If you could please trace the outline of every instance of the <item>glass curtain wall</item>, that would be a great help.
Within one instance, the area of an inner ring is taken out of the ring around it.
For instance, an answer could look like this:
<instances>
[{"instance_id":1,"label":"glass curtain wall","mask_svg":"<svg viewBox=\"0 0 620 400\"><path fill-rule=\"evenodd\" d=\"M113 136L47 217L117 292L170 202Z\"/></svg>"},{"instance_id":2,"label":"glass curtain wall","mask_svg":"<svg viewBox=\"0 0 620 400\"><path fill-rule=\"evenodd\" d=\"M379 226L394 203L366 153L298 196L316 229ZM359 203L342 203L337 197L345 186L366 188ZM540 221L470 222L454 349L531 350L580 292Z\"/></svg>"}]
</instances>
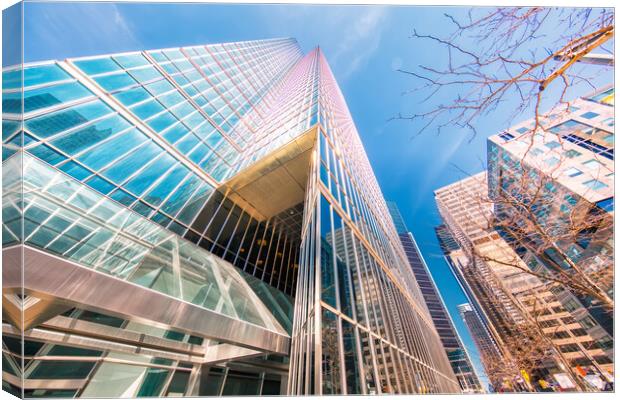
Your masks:
<instances>
[{"instance_id":1,"label":"glass curtain wall","mask_svg":"<svg viewBox=\"0 0 620 400\"><path fill-rule=\"evenodd\" d=\"M289 389L290 394L328 394L429 393L460 392L459 387L414 278L409 268L397 234L339 90L322 54L317 50L314 55L318 61L319 86L318 137L306 194L306 201L292 343Z\"/></svg>"}]
</instances>

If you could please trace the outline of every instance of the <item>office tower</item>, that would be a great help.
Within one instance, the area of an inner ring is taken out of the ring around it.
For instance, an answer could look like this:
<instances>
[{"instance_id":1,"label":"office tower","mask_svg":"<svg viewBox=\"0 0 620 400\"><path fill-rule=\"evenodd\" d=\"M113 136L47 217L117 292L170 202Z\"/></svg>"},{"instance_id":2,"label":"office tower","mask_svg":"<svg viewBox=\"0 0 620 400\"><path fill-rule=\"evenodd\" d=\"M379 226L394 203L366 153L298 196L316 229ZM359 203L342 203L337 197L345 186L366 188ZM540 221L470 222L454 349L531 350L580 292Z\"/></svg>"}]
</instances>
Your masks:
<instances>
[{"instance_id":1,"label":"office tower","mask_svg":"<svg viewBox=\"0 0 620 400\"><path fill-rule=\"evenodd\" d=\"M494 329L485 311L476 299L476 293L465 278L464 268L468 263L468 257L454 238L445 224L441 224L435 228L437 238L445 260L467 299L472 310L481 326L476 330L484 329L486 333L479 333L479 336L484 337L484 342L482 346L476 342L476 346L479 347L481 358L485 371L491 371L495 364L502 361L502 354L497 342L493 338L497 336L497 332L490 333Z\"/></svg>"},{"instance_id":2,"label":"office tower","mask_svg":"<svg viewBox=\"0 0 620 400\"><path fill-rule=\"evenodd\" d=\"M104 397L265 394L458 392L458 386L389 217L386 206L356 130L329 66L318 48L304 55L294 39L274 39L144 51L36 63L3 68L3 323L4 389L23 396ZM336 232L347 244L344 256L335 251L328 238Z\"/></svg>"},{"instance_id":3,"label":"office tower","mask_svg":"<svg viewBox=\"0 0 620 400\"><path fill-rule=\"evenodd\" d=\"M613 357L613 313L604 305L606 298L613 303L613 249L614 109L613 105L614 91L613 87L600 90L592 95L559 106L542 117L538 128L532 120L523 122L504 132L490 137L488 143L489 194L494 203L494 211L503 235L519 252L530 268L555 273L566 270L579 284L584 283L590 288L596 287L598 296L569 288L558 288L558 294L572 309L575 299L588 309L576 317L591 336L605 347L609 357ZM528 225L521 226L521 220L531 221ZM519 207L530 202L534 207Z\"/></svg>"},{"instance_id":4,"label":"office tower","mask_svg":"<svg viewBox=\"0 0 620 400\"><path fill-rule=\"evenodd\" d=\"M488 324L490 333L507 363L521 364L533 356L526 352L541 344L540 351L547 354L539 359L542 369L532 365L530 371L526 371L529 381L526 390L544 389L547 384L556 384L571 390L578 378L572 377L573 382L567 382L564 370L571 367L579 375L589 365L593 366L592 373L604 378L613 367L613 362L599 345L582 327L575 318L583 309L574 308L562 303L556 294L558 285L553 282L543 282L536 276L527 272L529 267L495 228L492 202L488 199L487 175L483 172L434 191L436 202L445 225L440 231L444 249L448 251L451 267L468 293L471 301L476 303L482 317ZM537 384L539 380L545 381L538 388ZM490 379L493 374L487 369ZM528 343L525 347L518 343Z\"/></svg>"},{"instance_id":5,"label":"office tower","mask_svg":"<svg viewBox=\"0 0 620 400\"><path fill-rule=\"evenodd\" d=\"M496 367L498 362L502 362L502 358L495 343L477 314L468 302L457 306L460 315L468 329L471 336L480 354L483 363L486 369L490 369Z\"/></svg>"},{"instance_id":6,"label":"office tower","mask_svg":"<svg viewBox=\"0 0 620 400\"><path fill-rule=\"evenodd\" d=\"M464 393L485 393L474 369L469 356L456 330L437 287L412 233L408 230L396 203L388 201L387 205L396 228L406 255L424 298L425 302L449 359L454 372Z\"/></svg>"}]
</instances>

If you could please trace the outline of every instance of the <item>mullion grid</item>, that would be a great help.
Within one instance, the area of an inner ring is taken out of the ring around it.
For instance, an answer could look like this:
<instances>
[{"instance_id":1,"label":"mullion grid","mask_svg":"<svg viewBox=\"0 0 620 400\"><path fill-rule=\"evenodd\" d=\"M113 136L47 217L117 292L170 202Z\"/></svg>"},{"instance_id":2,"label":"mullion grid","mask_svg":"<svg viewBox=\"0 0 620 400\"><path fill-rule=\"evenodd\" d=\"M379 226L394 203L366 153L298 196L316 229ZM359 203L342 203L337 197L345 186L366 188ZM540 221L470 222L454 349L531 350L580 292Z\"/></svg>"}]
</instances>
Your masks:
<instances>
[{"instance_id":1,"label":"mullion grid","mask_svg":"<svg viewBox=\"0 0 620 400\"><path fill-rule=\"evenodd\" d=\"M96 148L117 138L135 128L136 127L132 125L118 132L102 141L93 144L77 153L72 155L64 152L53 145L50 141L57 139L83 128L94 124L99 121L111 118L116 115L120 117L119 113L113 110L109 113L100 117L96 120L59 132L47 138L40 138L35 134L26 129L24 131L33 136L38 138L39 142L30 144L27 148L31 148L43 143L49 146L54 150L67 158L59 166L68 162L68 160L72 161L91 172L91 175L99 176L108 181L108 179L101 175L101 172L127 157L138 152L138 148L131 149L126 153L120 155L103 166L96 172L78 160L80 156ZM140 201L150 204L142 198L149 190L157 185L163 177L156 181L140 196L134 196L137 200L131 204L136 204ZM164 215L168 214L159 209L167 200L161 202L159 207L150 205L154 210L153 215L160 211ZM181 181L169 194L166 199L171 196L181 184ZM93 98L88 98L78 104L89 103ZM117 187L127 191L121 184L113 184ZM145 146L152 141L147 139L141 146ZM166 215L173 220L175 220L174 216ZM172 171L174 164L168 171ZM71 107L72 106L62 108L62 109Z\"/></svg>"},{"instance_id":2,"label":"mullion grid","mask_svg":"<svg viewBox=\"0 0 620 400\"><path fill-rule=\"evenodd\" d=\"M413 390L412 386L404 387L407 375L402 374L410 374L409 366L409 362L404 359L405 357L408 361L411 356L399 348L391 344L387 346L390 350L388 352L391 361L390 364L397 367L399 371L394 378L397 378L391 383L396 386L393 388L400 391L409 390ZM388 282L389 280L384 281L382 277L375 276L373 285L374 289L379 291L375 297L384 300L379 302L379 307L383 308L383 301L389 301L391 305L395 299L389 300L393 297L388 298L388 293L384 292L389 289L385 287L385 282ZM393 328L389 324L385 328L390 338L394 334L392 331ZM385 353L383 348L381 348L382 358L385 362L387 354ZM376 274L379 274L378 266L376 266L370 269ZM345 316L340 314L339 317L345 319L349 319ZM402 338L402 335L397 335L396 337ZM379 311L376 307L373 311ZM323 305L326 309L328 306L324 304ZM389 321L382 320L386 323ZM403 386L401 388L401 381Z\"/></svg>"}]
</instances>

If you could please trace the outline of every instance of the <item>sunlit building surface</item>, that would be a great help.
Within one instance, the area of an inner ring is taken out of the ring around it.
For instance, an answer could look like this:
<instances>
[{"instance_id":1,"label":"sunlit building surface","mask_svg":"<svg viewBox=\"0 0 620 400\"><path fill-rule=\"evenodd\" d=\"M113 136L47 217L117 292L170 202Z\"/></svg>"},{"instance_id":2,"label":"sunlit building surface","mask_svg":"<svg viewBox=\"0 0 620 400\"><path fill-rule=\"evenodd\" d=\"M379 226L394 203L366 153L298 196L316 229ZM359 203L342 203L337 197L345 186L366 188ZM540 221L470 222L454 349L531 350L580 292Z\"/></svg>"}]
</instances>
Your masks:
<instances>
[{"instance_id":1,"label":"sunlit building surface","mask_svg":"<svg viewBox=\"0 0 620 400\"><path fill-rule=\"evenodd\" d=\"M276 39L146 51L45 62L3 68L3 389L23 397L113 397L299 394L460 393L460 389L406 257L344 99L320 49L304 54L294 39Z\"/></svg>"},{"instance_id":2,"label":"sunlit building surface","mask_svg":"<svg viewBox=\"0 0 620 400\"><path fill-rule=\"evenodd\" d=\"M550 384L566 390L575 388L575 383L566 380L565 368L573 368L576 374L592 368L592 373L604 380L613 369L613 360L608 356L602 343L591 336L576 319L588 311L574 299L569 304L559 297L558 283L544 282L528 272L528 265L495 228L493 216L494 208L488 197L487 174L483 172L434 191L436 202L445 225L440 230L440 238L444 251L448 253L450 265L482 317L487 323L488 331L500 352L503 362L520 364L519 358L530 358L527 352L535 347L535 341L524 349L518 344L530 336L542 334L549 339L550 345L542 348L549 353L540 359L539 366L527 372L527 382L519 382L521 377L507 384L504 378L494 381L493 374L497 361L484 362L484 353L481 349L486 371L496 390L540 390ZM532 331L532 323L539 327Z\"/></svg>"},{"instance_id":3,"label":"sunlit building surface","mask_svg":"<svg viewBox=\"0 0 620 400\"><path fill-rule=\"evenodd\" d=\"M438 332L454 372L464 393L484 393L484 390L470 360L469 354L464 346L449 314L429 269L412 234L407 227L396 203L388 201L387 204L408 260L420 288L434 324Z\"/></svg>"},{"instance_id":4,"label":"sunlit building surface","mask_svg":"<svg viewBox=\"0 0 620 400\"><path fill-rule=\"evenodd\" d=\"M545 240L544 235L530 235L526 243L521 232L512 228L514 224L508 222L503 234L519 252L530 268L548 270L565 269L576 275L575 265L606 296L613 300L613 263L614 163L614 87L598 90L593 94L562 105L545 115L538 129L532 120L519 124L507 131L490 137L488 142L489 194L492 198L511 198L516 185L530 188L520 193L522 199L537 205L536 210L528 216L510 205L510 201L495 203L495 215L507 221L523 218L532 219L550 239ZM599 300L585 294L558 290L558 296L571 308L577 307L573 302L581 303L588 311L576 317L583 327L605 348L609 357L613 357L613 314L604 308ZM525 175L528 185L522 185Z\"/></svg>"}]
</instances>

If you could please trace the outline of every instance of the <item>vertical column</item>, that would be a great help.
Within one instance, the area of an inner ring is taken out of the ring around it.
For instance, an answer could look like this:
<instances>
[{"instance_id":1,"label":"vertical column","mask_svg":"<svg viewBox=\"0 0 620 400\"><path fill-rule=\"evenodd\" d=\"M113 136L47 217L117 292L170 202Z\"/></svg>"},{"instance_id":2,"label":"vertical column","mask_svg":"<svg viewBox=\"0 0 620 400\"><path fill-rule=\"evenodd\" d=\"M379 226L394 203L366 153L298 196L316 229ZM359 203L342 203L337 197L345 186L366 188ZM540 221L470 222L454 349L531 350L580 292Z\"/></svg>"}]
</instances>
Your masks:
<instances>
[{"instance_id":1,"label":"vertical column","mask_svg":"<svg viewBox=\"0 0 620 400\"><path fill-rule=\"evenodd\" d=\"M3 27L3 91L2 95L3 109L2 134L3 132L2 157L3 162L2 169L2 205L3 223L2 238L3 250L23 242L23 163L22 150L24 142L23 125L24 96L23 53L23 3L18 3L2 11ZM5 257L3 251L3 294L2 301L4 318L16 329L12 332L20 332L18 337L6 335L3 328L3 340L7 350L3 349L3 389L19 397L24 397L23 386L24 354L23 341L24 318L23 301L23 252L14 252L15 257Z\"/></svg>"}]
</instances>

